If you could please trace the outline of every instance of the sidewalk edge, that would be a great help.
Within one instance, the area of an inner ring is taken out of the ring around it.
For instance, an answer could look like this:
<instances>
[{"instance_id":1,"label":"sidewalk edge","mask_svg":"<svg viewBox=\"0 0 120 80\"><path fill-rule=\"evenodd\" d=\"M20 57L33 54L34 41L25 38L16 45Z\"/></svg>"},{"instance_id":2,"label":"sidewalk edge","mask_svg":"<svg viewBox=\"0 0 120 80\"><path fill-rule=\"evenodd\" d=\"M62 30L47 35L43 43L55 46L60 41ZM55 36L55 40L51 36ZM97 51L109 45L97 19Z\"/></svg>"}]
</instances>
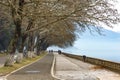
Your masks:
<instances>
[{"instance_id":1,"label":"sidewalk edge","mask_svg":"<svg viewBox=\"0 0 120 80\"><path fill-rule=\"evenodd\" d=\"M55 62L56 61L55 54L53 52L54 57L51 69L51 74L53 78L60 80L63 80L54 75Z\"/></svg>"}]
</instances>

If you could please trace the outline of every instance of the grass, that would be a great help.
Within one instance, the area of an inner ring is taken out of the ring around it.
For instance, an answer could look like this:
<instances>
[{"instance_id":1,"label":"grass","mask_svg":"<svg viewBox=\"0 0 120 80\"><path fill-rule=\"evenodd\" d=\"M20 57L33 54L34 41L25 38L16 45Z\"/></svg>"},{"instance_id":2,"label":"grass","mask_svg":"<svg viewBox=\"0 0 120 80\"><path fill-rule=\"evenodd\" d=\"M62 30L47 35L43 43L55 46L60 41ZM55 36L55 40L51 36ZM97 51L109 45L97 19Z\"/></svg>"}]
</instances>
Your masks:
<instances>
[{"instance_id":1,"label":"grass","mask_svg":"<svg viewBox=\"0 0 120 80\"><path fill-rule=\"evenodd\" d=\"M101 66L96 65L90 68L95 70L99 69L103 69L103 67Z\"/></svg>"},{"instance_id":2,"label":"grass","mask_svg":"<svg viewBox=\"0 0 120 80\"><path fill-rule=\"evenodd\" d=\"M24 60L20 63L15 63L13 66L3 67L0 68L0 76L4 76L8 74L17 69L21 68L21 67L36 61L37 60L41 58L47 54L45 53L44 53L39 56L34 57L36 58L30 58L22 59Z\"/></svg>"},{"instance_id":3,"label":"grass","mask_svg":"<svg viewBox=\"0 0 120 80\"><path fill-rule=\"evenodd\" d=\"M5 53L0 53L0 57L8 55Z\"/></svg>"}]
</instances>

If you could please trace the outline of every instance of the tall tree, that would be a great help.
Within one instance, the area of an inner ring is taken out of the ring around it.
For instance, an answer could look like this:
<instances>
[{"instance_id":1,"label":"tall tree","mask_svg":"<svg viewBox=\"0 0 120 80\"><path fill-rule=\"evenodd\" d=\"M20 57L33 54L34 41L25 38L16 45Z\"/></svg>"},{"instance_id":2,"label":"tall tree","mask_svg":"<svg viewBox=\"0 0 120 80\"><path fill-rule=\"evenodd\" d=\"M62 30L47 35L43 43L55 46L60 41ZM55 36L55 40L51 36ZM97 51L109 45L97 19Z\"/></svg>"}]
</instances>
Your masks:
<instances>
[{"instance_id":1,"label":"tall tree","mask_svg":"<svg viewBox=\"0 0 120 80\"><path fill-rule=\"evenodd\" d=\"M55 28L55 24L60 25L61 25L61 22L67 21L72 24L75 24L74 26L72 27L78 27L80 33L86 30L88 28L89 30L91 26L95 26L94 27L96 31L96 28L99 33L99 28L103 26L100 24L105 24L109 27L113 27L112 23L113 24L117 24L116 23L120 22L120 17L116 10L111 3L115 1L114 0L108 1L110 0L1 0L0 3L2 5L6 6L10 6L10 8L7 8L11 11L11 15L13 19L13 21L16 27L16 31L18 31L14 33L18 34L16 36L17 38L21 36L21 31L25 31L25 34L28 34L29 32L36 31L49 31L54 28ZM27 26L29 18L30 19L34 19L34 27L33 27L26 31L24 30ZM79 25L80 26L76 26L77 23L77 25ZM68 25L65 23L64 23L64 24ZM63 28L63 26L60 27ZM23 23L24 25L22 25ZM25 21L25 24L24 23Z\"/></svg>"}]
</instances>

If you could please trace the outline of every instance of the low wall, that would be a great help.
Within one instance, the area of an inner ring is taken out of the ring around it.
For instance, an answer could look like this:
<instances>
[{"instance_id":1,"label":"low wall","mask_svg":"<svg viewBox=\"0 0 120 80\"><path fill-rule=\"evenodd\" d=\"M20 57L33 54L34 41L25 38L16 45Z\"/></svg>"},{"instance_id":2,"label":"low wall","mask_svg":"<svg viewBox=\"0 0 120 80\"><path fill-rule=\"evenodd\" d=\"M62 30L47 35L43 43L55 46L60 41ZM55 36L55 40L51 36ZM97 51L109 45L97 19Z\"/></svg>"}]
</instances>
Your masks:
<instances>
[{"instance_id":1,"label":"low wall","mask_svg":"<svg viewBox=\"0 0 120 80\"><path fill-rule=\"evenodd\" d=\"M114 71L118 72L119 74L120 72L120 63L113 62L105 60L94 58L88 57L86 56L85 62L87 62L93 64L98 65L111 70ZM83 56L75 55L67 53L62 53L65 55L69 57L74 58L79 60L84 61Z\"/></svg>"}]
</instances>

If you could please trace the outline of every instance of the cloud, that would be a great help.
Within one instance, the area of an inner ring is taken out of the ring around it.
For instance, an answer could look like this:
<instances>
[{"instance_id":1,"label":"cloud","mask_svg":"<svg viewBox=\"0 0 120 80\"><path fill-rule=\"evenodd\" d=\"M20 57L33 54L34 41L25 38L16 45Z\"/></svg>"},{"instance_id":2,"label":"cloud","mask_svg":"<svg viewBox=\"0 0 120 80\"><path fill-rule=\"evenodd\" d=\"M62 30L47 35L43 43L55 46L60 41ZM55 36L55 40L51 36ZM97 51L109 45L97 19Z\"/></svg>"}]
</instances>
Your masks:
<instances>
[{"instance_id":1,"label":"cloud","mask_svg":"<svg viewBox=\"0 0 120 80\"><path fill-rule=\"evenodd\" d=\"M110 28L106 26L102 26L106 29L109 30L120 33L120 23L113 25L113 28ZM120 13L120 0L116 0L115 2L114 0L113 6L114 4L114 8L118 10L118 13Z\"/></svg>"},{"instance_id":2,"label":"cloud","mask_svg":"<svg viewBox=\"0 0 120 80\"><path fill-rule=\"evenodd\" d=\"M112 30L111 31L120 33L120 24L117 24L112 27L114 28L106 27L108 26L104 26L102 27L108 30Z\"/></svg>"},{"instance_id":3,"label":"cloud","mask_svg":"<svg viewBox=\"0 0 120 80\"><path fill-rule=\"evenodd\" d=\"M113 31L118 32L120 32L120 25L118 25L114 27L113 30Z\"/></svg>"},{"instance_id":4,"label":"cloud","mask_svg":"<svg viewBox=\"0 0 120 80\"><path fill-rule=\"evenodd\" d=\"M120 13L120 0L117 0L117 2L115 2L115 7L118 11L119 15ZM116 24L112 30L112 31L119 32L120 32L120 23L118 24Z\"/></svg>"}]
</instances>

